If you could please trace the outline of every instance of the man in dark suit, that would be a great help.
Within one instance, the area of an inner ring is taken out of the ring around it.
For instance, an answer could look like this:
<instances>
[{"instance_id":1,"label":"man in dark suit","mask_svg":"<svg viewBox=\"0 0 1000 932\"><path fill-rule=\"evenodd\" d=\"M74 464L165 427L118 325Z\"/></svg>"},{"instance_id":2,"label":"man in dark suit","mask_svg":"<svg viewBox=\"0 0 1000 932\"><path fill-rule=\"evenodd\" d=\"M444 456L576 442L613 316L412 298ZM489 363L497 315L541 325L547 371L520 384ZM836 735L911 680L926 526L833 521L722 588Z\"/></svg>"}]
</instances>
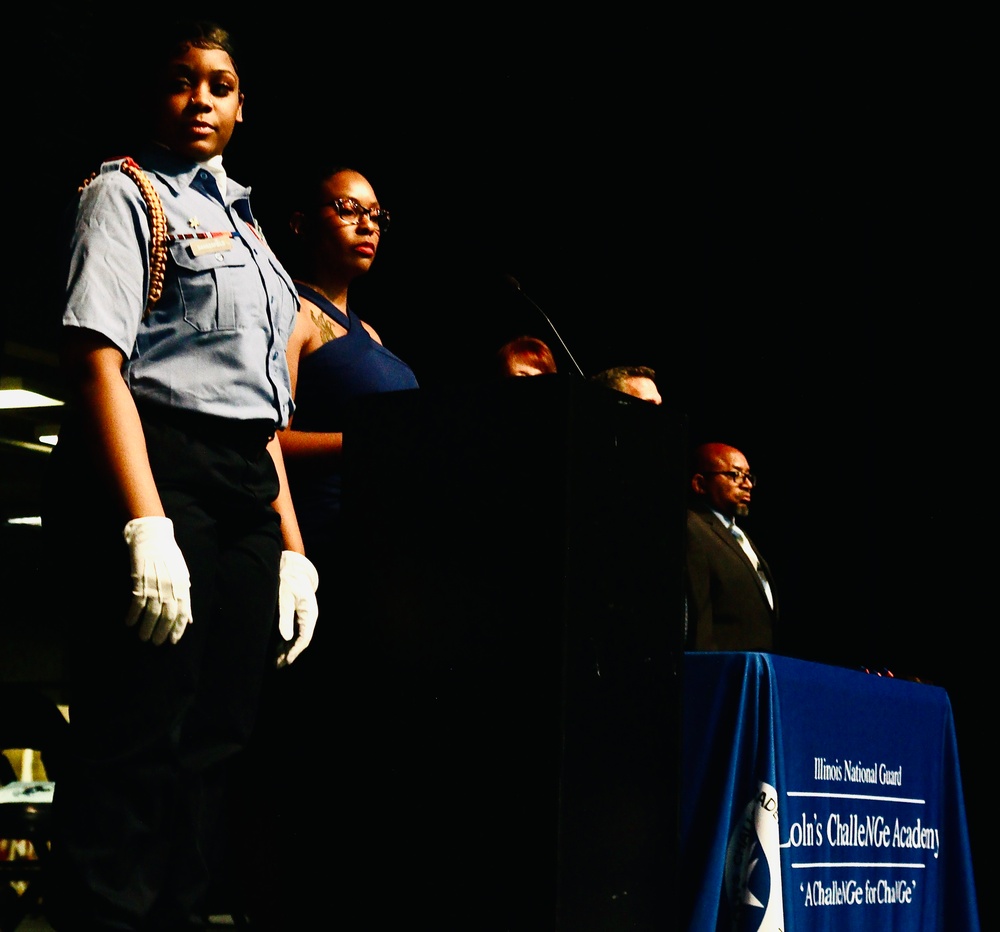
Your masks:
<instances>
[{"instance_id":1,"label":"man in dark suit","mask_svg":"<svg viewBox=\"0 0 1000 932\"><path fill-rule=\"evenodd\" d=\"M772 576L766 561L736 522L749 514L752 490L756 480L743 453L734 447L719 443L707 443L695 448L692 464L694 471L690 481L693 502L687 513L686 576L687 586L687 647L696 650L769 651L774 649L778 604Z\"/></svg>"}]
</instances>

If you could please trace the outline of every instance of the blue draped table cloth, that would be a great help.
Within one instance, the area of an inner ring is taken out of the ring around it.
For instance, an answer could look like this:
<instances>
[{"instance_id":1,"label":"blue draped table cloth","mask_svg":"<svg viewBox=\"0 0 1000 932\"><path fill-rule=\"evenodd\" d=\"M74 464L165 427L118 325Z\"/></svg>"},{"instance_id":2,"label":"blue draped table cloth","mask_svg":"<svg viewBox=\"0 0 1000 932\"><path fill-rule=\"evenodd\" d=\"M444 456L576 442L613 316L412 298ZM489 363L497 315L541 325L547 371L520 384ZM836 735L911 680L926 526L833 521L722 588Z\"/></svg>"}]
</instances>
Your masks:
<instances>
[{"instance_id":1,"label":"blue draped table cloth","mask_svg":"<svg viewBox=\"0 0 1000 932\"><path fill-rule=\"evenodd\" d=\"M729 652L690 652L684 655L682 761L679 801L683 927L694 932L810 932L816 930L917 932L980 929L952 709L946 690L939 687L769 654Z\"/></svg>"}]
</instances>

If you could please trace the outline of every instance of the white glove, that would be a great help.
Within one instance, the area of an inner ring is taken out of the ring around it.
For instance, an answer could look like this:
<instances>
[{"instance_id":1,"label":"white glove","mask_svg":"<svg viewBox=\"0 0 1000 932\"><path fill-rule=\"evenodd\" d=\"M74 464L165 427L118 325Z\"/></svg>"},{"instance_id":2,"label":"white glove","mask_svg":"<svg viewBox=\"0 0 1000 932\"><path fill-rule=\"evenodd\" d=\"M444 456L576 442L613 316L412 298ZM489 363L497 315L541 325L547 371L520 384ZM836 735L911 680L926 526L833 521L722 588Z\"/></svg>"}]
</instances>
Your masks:
<instances>
[{"instance_id":1,"label":"white glove","mask_svg":"<svg viewBox=\"0 0 1000 932\"><path fill-rule=\"evenodd\" d=\"M318 617L318 605L315 593L318 586L318 572L310 560L298 552L286 550L281 553L279 572L278 621L280 635L287 645L277 658L278 668L292 663L311 641Z\"/></svg>"},{"instance_id":2,"label":"white glove","mask_svg":"<svg viewBox=\"0 0 1000 932\"><path fill-rule=\"evenodd\" d=\"M132 601L126 619L126 625L133 626L139 622L138 637L144 642L152 640L154 645L161 645L168 639L175 644L179 641L191 619L190 594L190 577L186 562L174 538L172 521L165 517L147 516L131 520L125 526L123 534L130 550L132 585Z\"/></svg>"}]
</instances>

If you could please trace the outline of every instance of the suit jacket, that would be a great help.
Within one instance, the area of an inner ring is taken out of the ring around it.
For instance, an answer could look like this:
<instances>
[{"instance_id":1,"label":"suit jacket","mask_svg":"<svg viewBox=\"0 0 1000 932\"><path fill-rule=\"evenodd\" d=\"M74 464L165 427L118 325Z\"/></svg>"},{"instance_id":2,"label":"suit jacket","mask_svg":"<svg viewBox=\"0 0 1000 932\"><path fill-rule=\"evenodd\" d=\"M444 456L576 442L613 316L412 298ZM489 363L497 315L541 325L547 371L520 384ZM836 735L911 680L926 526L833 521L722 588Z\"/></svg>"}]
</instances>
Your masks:
<instances>
[{"instance_id":1,"label":"suit jacket","mask_svg":"<svg viewBox=\"0 0 1000 932\"><path fill-rule=\"evenodd\" d=\"M728 528L709 510L689 509L687 515L686 563L687 603L687 648L694 650L773 651L775 647L775 627L778 615L778 601L772 575L766 561L751 541L751 547L758 557L761 569L771 588L774 606L772 610L757 572L752 563Z\"/></svg>"}]
</instances>

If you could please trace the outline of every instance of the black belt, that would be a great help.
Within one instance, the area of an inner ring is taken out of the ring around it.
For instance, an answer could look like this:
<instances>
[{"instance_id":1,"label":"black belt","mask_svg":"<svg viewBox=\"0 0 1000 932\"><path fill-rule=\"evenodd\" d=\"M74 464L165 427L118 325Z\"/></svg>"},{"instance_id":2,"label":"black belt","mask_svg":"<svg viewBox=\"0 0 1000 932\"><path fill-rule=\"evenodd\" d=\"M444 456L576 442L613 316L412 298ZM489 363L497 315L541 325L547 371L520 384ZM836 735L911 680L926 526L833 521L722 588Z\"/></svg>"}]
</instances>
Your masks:
<instances>
[{"instance_id":1,"label":"black belt","mask_svg":"<svg viewBox=\"0 0 1000 932\"><path fill-rule=\"evenodd\" d=\"M273 439L277 426L273 421L262 419L232 419L145 402L137 402L136 406L141 419L144 423L148 421L174 427L187 434L242 450L258 451Z\"/></svg>"}]
</instances>

